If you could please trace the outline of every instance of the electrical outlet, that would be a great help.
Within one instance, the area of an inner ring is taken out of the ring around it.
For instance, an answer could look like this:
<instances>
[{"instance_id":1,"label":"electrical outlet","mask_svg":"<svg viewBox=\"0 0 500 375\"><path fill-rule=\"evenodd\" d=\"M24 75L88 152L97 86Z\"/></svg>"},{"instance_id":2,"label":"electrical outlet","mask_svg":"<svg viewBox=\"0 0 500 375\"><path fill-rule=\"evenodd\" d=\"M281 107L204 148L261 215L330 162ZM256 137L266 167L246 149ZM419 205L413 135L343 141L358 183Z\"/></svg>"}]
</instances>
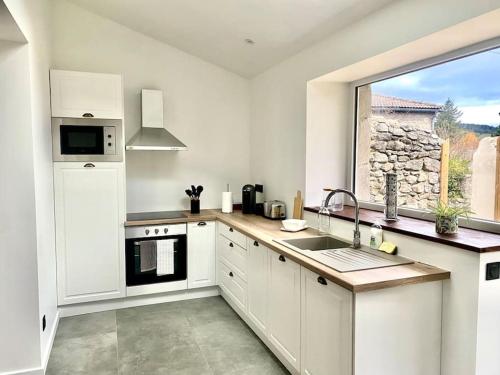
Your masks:
<instances>
[{"instance_id":1,"label":"electrical outlet","mask_svg":"<svg viewBox=\"0 0 500 375\"><path fill-rule=\"evenodd\" d=\"M44 315L42 319L42 331L45 331L46 327L46 316Z\"/></svg>"},{"instance_id":2,"label":"electrical outlet","mask_svg":"<svg viewBox=\"0 0 500 375\"><path fill-rule=\"evenodd\" d=\"M500 277L500 262L496 262L494 263L490 263L486 264L486 280L492 280L499 279Z\"/></svg>"}]
</instances>

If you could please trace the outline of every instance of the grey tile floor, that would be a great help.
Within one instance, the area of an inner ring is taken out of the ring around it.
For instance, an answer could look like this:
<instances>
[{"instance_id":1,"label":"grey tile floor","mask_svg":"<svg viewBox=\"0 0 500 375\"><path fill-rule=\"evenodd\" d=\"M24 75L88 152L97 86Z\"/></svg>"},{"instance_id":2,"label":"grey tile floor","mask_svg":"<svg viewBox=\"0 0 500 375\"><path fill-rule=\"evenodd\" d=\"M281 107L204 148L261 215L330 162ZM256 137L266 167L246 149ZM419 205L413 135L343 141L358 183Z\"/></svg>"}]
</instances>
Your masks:
<instances>
[{"instance_id":1,"label":"grey tile floor","mask_svg":"<svg viewBox=\"0 0 500 375\"><path fill-rule=\"evenodd\" d=\"M276 358L220 296L200 299L175 302L70 317L61 319L48 365L47 375L66 374L124 374L211 375L262 375L289 374Z\"/></svg>"}]
</instances>

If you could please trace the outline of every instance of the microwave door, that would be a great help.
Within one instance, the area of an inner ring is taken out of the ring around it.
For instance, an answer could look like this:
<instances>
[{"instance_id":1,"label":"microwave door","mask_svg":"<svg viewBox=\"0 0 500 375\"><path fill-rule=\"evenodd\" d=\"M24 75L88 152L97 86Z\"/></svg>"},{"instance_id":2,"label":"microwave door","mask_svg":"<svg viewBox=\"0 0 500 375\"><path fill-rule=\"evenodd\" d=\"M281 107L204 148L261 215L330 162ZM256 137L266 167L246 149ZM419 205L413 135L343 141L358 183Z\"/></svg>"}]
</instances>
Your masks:
<instances>
[{"instance_id":1,"label":"microwave door","mask_svg":"<svg viewBox=\"0 0 500 375\"><path fill-rule=\"evenodd\" d=\"M66 155L104 155L104 140L103 127L95 126L85 126L61 125L60 128L61 154Z\"/></svg>"}]
</instances>

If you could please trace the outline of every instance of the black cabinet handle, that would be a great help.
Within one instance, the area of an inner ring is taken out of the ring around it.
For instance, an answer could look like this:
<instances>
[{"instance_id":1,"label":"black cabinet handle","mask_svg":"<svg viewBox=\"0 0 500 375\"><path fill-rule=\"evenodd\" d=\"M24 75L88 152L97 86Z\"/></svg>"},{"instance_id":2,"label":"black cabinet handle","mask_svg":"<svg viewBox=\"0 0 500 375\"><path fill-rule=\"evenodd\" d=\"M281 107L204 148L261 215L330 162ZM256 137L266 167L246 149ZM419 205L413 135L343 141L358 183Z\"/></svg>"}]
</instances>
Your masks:
<instances>
[{"instance_id":1,"label":"black cabinet handle","mask_svg":"<svg viewBox=\"0 0 500 375\"><path fill-rule=\"evenodd\" d=\"M196 225L201 226L205 226L208 224L205 222L200 222Z\"/></svg>"},{"instance_id":2,"label":"black cabinet handle","mask_svg":"<svg viewBox=\"0 0 500 375\"><path fill-rule=\"evenodd\" d=\"M281 262L285 262L286 260L284 256L282 254L281 256L280 254L279 259Z\"/></svg>"},{"instance_id":3,"label":"black cabinet handle","mask_svg":"<svg viewBox=\"0 0 500 375\"><path fill-rule=\"evenodd\" d=\"M259 245L260 244L256 241L254 241L254 246L258 247Z\"/></svg>"},{"instance_id":4,"label":"black cabinet handle","mask_svg":"<svg viewBox=\"0 0 500 375\"><path fill-rule=\"evenodd\" d=\"M229 231L232 232L233 232L233 228L229 228Z\"/></svg>"},{"instance_id":5,"label":"black cabinet handle","mask_svg":"<svg viewBox=\"0 0 500 375\"><path fill-rule=\"evenodd\" d=\"M230 242L229 245L230 247L234 247L234 244Z\"/></svg>"},{"instance_id":6,"label":"black cabinet handle","mask_svg":"<svg viewBox=\"0 0 500 375\"><path fill-rule=\"evenodd\" d=\"M83 165L85 166L83 167L88 168L93 168L96 166L92 163L87 163Z\"/></svg>"},{"instance_id":7,"label":"black cabinet handle","mask_svg":"<svg viewBox=\"0 0 500 375\"><path fill-rule=\"evenodd\" d=\"M234 276L232 272L229 272L229 276L232 277Z\"/></svg>"},{"instance_id":8,"label":"black cabinet handle","mask_svg":"<svg viewBox=\"0 0 500 375\"><path fill-rule=\"evenodd\" d=\"M91 113L85 113L81 116L83 117L88 118L92 118L95 116Z\"/></svg>"},{"instance_id":9,"label":"black cabinet handle","mask_svg":"<svg viewBox=\"0 0 500 375\"><path fill-rule=\"evenodd\" d=\"M323 285L327 285L327 281L321 276L320 275L317 279L318 283L319 283Z\"/></svg>"}]
</instances>

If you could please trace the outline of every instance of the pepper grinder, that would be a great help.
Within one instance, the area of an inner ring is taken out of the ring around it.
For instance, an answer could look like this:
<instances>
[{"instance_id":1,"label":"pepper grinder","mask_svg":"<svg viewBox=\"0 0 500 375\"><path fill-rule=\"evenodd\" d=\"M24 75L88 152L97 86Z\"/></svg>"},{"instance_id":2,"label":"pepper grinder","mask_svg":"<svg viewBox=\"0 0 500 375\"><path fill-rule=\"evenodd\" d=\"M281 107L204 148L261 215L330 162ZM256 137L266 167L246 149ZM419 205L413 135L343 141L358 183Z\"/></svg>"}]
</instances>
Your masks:
<instances>
[{"instance_id":1,"label":"pepper grinder","mask_svg":"<svg viewBox=\"0 0 500 375\"><path fill-rule=\"evenodd\" d=\"M385 185L386 190L385 195L385 207L384 211L385 215L385 221L398 221L397 214L398 216L397 205L397 173L386 173L385 178Z\"/></svg>"}]
</instances>

